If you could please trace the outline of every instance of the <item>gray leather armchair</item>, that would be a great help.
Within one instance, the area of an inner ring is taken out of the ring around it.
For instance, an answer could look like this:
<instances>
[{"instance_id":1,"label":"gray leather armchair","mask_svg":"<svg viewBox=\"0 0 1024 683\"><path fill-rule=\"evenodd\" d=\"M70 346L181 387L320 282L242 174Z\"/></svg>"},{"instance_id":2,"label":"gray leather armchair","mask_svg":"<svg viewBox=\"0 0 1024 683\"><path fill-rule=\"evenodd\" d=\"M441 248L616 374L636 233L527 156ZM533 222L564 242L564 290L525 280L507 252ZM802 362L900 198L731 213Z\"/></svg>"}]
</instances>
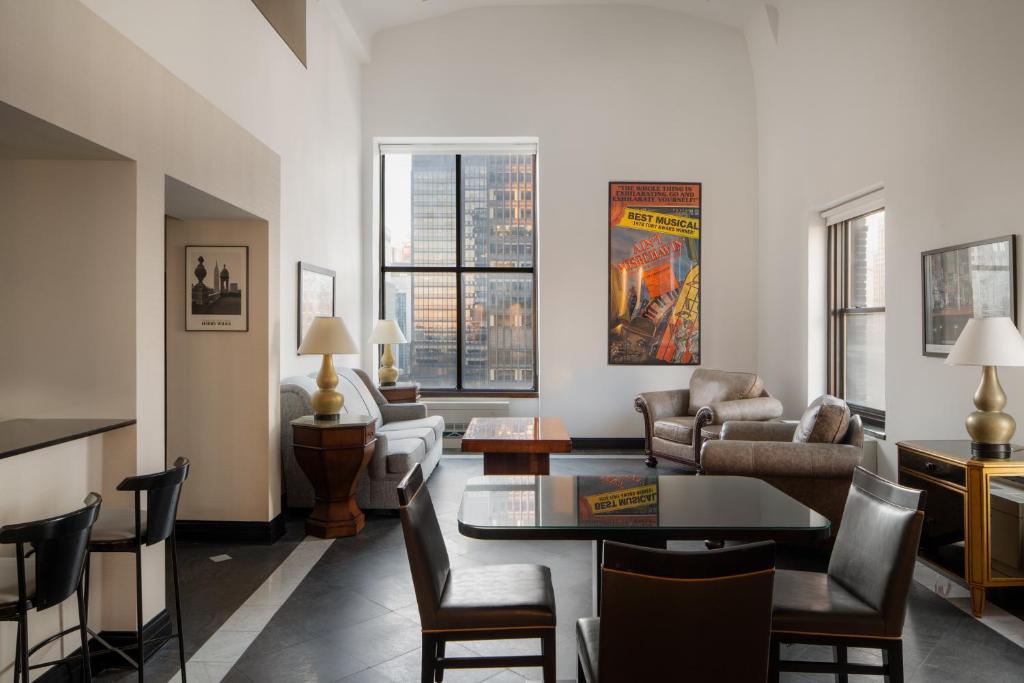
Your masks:
<instances>
[{"instance_id":1,"label":"gray leather armchair","mask_svg":"<svg viewBox=\"0 0 1024 683\"><path fill-rule=\"evenodd\" d=\"M728 420L769 420L780 417L783 412L783 405L764 389L763 381L757 374L704 369L697 369L691 377L689 388L683 389L642 393L635 399L635 409L643 415L645 424L645 449L648 467L656 467L658 458L665 458L699 470L701 466L700 448L702 431L712 427L719 427Z\"/></svg>"},{"instance_id":2,"label":"gray leather armchair","mask_svg":"<svg viewBox=\"0 0 1024 683\"><path fill-rule=\"evenodd\" d=\"M801 423L728 421L724 424L720 440L708 441L703 448L700 462L706 475L729 475L755 477L764 480L829 519L833 539L838 532L854 471L862 463L864 432L860 417L846 415L846 419L829 427L830 432L824 436L798 436L799 440L793 439L798 431L806 428L806 421L816 414L816 405L812 404Z\"/></svg>"}]
</instances>

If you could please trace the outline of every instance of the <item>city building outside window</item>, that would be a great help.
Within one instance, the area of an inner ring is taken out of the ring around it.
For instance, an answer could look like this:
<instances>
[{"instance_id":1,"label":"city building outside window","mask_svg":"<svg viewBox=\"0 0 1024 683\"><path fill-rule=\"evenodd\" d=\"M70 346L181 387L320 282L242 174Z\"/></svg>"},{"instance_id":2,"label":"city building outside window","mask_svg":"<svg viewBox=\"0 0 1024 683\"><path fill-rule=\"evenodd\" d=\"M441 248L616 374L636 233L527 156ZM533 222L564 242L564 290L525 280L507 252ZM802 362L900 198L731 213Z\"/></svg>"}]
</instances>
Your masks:
<instances>
[{"instance_id":1,"label":"city building outside window","mask_svg":"<svg viewBox=\"0 0 1024 683\"><path fill-rule=\"evenodd\" d=\"M410 343L398 346L396 359L401 381L417 381L425 393L471 392L528 393L537 392L535 230L536 154L534 145L497 149L471 145L445 146L443 152L419 147L381 145L380 165L380 317L395 319Z\"/></svg>"},{"instance_id":2,"label":"city building outside window","mask_svg":"<svg viewBox=\"0 0 1024 683\"><path fill-rule=\"evenodd\" d=\"M853 414L859 414L869 430L884 434L885 420L885 214L882 195L878 191L824 212L828 234L828 389L830 393L846 400Z\"/></svg>"}]
</instances>

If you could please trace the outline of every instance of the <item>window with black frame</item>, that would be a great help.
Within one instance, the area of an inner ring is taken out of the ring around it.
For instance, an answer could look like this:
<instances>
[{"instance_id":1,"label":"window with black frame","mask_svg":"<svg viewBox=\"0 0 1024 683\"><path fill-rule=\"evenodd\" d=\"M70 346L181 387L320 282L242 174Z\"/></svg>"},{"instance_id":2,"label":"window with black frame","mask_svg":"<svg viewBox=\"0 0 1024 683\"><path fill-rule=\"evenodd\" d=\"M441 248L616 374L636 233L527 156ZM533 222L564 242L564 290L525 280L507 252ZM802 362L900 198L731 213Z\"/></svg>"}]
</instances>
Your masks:
<instances>
[{"instance_id":1,"label":"window with black frame","mask_svg":"<svg viewBox=\"0 0 1024 683\"><path fill-rule=\"evenodd\" d=\"M848 402L852 413L860 415L866 427L875 432L885 432L885 209L878 209L828 225L829 328L828 333L828 392Z\"/></svg>"},{"instance_id":2,"label":"window with black frame","mask_svg":"<svg viewBox=\"0 0 1024 683\"><path fill-rule=\"evenodd\" d=\"M471 146L445 147L443 152L420 148L382 146L380 160L380 318L394 318L410 343L397 346L398 381L416 381L425 394L463 393L532 393L537 391L535 239L536 154L532 148L488 149Z\"/></svg>"}]
</instances>

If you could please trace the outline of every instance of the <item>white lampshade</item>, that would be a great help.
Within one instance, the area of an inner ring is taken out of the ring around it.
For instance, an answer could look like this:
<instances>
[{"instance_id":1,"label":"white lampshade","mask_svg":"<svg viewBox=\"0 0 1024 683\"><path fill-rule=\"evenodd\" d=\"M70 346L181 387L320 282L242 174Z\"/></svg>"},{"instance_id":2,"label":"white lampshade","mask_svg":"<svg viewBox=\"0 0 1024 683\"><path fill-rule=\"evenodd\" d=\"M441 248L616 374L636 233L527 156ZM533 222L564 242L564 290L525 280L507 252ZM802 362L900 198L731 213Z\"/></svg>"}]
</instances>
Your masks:
<instances>
[{"instance_id":1,"label":"white lampshade","mask_svg":"<svg viewBox=\"0 0 1024 683\"><path fill-rule=\"evenodd\" d=\"M407 340L402 331L395 320L386 319L377 321L368 343L379 344L407 343Z\"/></svg>"},{"instance_id":2,"label":"white lampshade","mask_svg":"<svg viewBox=\"0 0 1024 683\"><path fill-rule=\"evenodd\" d=\"M1009 317L971 318L957 340L946 360L946 364L954 365L999 366L1024 366L1024 339Z\"/></svg>"},{"instance_id":3,"label":"white lampshade","mask_svg":"<svg viewBox=\"0 0 1024 683\"><path fill-rule=\"evenodd\" d=\"M358 347L340 317L316 317L298 349L299 354L358 354Z\"/></svg>"}]
</instances>

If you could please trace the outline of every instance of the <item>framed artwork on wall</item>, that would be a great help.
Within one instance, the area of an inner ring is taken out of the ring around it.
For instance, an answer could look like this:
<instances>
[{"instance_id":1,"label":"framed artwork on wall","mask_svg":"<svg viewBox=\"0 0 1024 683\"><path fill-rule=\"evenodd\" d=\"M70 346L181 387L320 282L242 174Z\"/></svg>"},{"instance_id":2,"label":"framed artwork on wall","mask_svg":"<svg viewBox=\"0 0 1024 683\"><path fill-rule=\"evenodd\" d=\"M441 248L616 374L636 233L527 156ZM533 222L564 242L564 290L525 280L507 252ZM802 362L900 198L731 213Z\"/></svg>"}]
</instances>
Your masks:
<instances>
[{"instance_id":1,"label":"framed artwork on wall","mask_svg":"<svg viewBox=\"0 0 1024 683\"><path fill-rule=\"evenodd\" d=\"M1000 237L922 252L923 311L923 356L946 357L969 318L1009 316L1017 325L1016 284L1016 235Z\"/></svg>"},{"instance_id":2,"label":"framed artwork on wall","mask_svg":"<svg viewBox=\"0 0 1024 683\"><path fill-rule=\"evenodd\" d=\"M187 245L186 250L186 331L220 331L241 332L248 331L248 246Z\"/></svg>"},{"instance_id":3,"label":"framed artwork on wall","mask_svg":"<svg viewBox=\"0 0 1024 683\"><path fill-rule=\"evenodd\" d=\"M700 304L701 218L702 185L696 182L610 182L608 203L609 261L608 363L612 365L699 365L701 361Z\"/></svg>"},{"instance_id":4,"label":"framed artwork on wall","mask_svg":"<svg viewBox=\"0 0 1024 683\"><path fill-rule=\"evenodd\" d=\"M316 316L335 316L335 285L336 275L335 271L303 262L298 262L298 281L297 330L296 349L297 349Z\"/></svg>"}]
</instances>

